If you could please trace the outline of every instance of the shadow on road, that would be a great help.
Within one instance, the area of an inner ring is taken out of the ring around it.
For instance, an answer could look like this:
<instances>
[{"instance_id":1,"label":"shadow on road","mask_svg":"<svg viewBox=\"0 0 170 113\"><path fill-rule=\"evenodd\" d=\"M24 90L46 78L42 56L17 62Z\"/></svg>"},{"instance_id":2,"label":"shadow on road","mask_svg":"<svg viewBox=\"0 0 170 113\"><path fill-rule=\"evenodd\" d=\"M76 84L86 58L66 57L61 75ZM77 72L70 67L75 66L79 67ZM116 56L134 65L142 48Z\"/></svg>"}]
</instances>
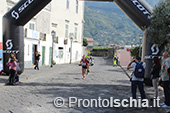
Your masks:
<instances>
[{"instance_id":1,"label":"shadow on road","mask_svg":"<svg viewBox=\"0 0 170 113\"><path fill-rule=\"evenodd\" d=\"M120 70L116 69L108 69L108 71L111 71L121 73L119 72L125 73L123 71L119 69Z\"/></svg>"},{"instance_id":2,"label":"shadow on road","mask_svg":"<svg viewBox=\"0 0 170 113\"><path fill-rule=\"evenodd\" d=\"M6 78L0 78L0 83L7 83L8 81L8 77Z\"/></svg>"},{"instance_id":3,"label":"shadow on road","mask_svg":"<svg viewBox=\"0 0 170 113\"><path fill-rule=\"evenodd\" d=\"M103 57L103 59L105 62L104 66L105 65L110 65L108 66L112 65L113 67L113 63L112 59L109 59L105 57Z\"/></svg>"},{"instance_id":4,"label":"shadow on road","mask_svg":"<svg viewBox=\"0 0 170 113\"><path fill-rule=\"evenodd\" d=\"M38 89L36 88L30 91L31 94L38 94L46 96L50 98L49 101L45 102L48 104L51 104L53 107L53 100L50 100L51 98L54 99L57 97L61 97L65 99L67 99L66 102L66 106L61 108L55 108L57 109L64 110L68 109L68 98L71 97L75 97L79 99L98 99L98 97L101 97L103 99L108 99L111 97L113 97L115 99L121 99L119 100L125 99L129 99L130 95L131 95L130 90L130 86L126 85L116 85L98 84L82 84L64 83L42 83L35 82L31 83L25 83L21 85L24 86L31 86L35 87L37 86L41 86L44 88L42 89ZM90 108L78 107L73 105L70 112L69 110L68 113L72 113L76 111L78 111L82 113L139 113L149 113L147 110L151 108L146 109L142 109L143 111L141 112L141 109L139 109L135 108L121 108L123 107L117 108ZM129 81L117 81L120 82L125 82L127 83Z\"/></svg>"}]
</instances>

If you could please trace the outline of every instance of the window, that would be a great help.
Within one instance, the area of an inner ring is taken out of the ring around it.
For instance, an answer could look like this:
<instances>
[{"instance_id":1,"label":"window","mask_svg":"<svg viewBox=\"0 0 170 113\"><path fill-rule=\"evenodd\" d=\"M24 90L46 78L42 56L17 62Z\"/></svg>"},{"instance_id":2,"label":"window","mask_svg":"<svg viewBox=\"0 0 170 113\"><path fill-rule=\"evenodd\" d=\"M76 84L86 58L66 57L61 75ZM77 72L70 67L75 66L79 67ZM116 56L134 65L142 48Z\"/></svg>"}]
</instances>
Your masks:
<instances>
[{"instance_id":1,"label":"window","mask_svg":"<svg viewBox=\"0 0 170 113\"><path fill-rule=\"evenodd\" d=\"M64 55L63 51L63 47L59 47L59 53L58 58L62 59L63 57L63 53Z\"/></svg>"},{"instance_id":2,"label":"window","mask_svg":"<svg viewBox=\"0 0 170 113\"><path fill-rule=\"evenodd\" d=\"M69 26L70 25L66 24L65 29L65 38L69 38Z\"/></svg>"},{"instance_id":3,"label":"window","mask_svg":"<svg viewBox=\"0 0 170 113\"><path fill-rule=\"evenodd\" d=\"M30 23L29 25L29 29L34 30L34 23Z\"/></svg>"},{"instance_id":4,"label":"window","mask_svg":"<svg viewBox=\"0 0 170 113\"><path fill-rule=\"evenodd\" d=\"M78 0L76 0L76 13L78 13Z\"/></svg>"},{"instance_id":5,"label":"window","mask_svg":"<svg viewBox=\"0 0 170 113\"><path fill-rule=\"evenodd\" d=\"M75 34L74 38L75 36L75 40L77 40L77 30L78 30L76 26L75 29Z\"/></svg>"},{"instance_id":6,"label":"window","mask_svg":"<svg viewBox=\"0 0 170 113\"><path fill-rule=\"evenodd\" d=\"M53 23L52 22L52 27L57 28L57 25L59 24Z\"/></svg>"},{"instance_id":7,"label":"window","mask_svg":"<svg viewBox=\"0 0 170 113\"><path fill-rule=\"evenodd\" d=\"M69 9L69 0L66 0L66 8Z\"/></svg>"},{"instance_id":8,"label":"window","mask_svg":"<svg viewBox=\"0 0 170 113\"><path fill-rule=\"evenodd\" d=\"M45 41L46 41L46 34L45 33L41 33L40 31L40 40Z\"/></svg>"},{"instance_id":9,"label":"window","mask_svg":"<svg viewBox=\"0 0 170 113\"><path fill-rule=\"evenodd\" d=\"M25 28L25 37L27 37L27 28Z\"/></svg>"},{"instance_id":10,"label":"window","mask_svg":"<svg viewBox=\"0 0 170 113\"><path fill-rule=\"evenodd\" d=\"M51 11L51 3L49 3L45 8L46 10Z\"/></svg>"},{"instance_id":11,"label":"window","mask_svg":"<svg viewBox=\"0 0 170 113\"><path fill-rule=\"evenodd\" d=\"M28 52L27 50L28 54L27 54L29 57L30 46L28 44Z\"/></svg>"}]
</instances>

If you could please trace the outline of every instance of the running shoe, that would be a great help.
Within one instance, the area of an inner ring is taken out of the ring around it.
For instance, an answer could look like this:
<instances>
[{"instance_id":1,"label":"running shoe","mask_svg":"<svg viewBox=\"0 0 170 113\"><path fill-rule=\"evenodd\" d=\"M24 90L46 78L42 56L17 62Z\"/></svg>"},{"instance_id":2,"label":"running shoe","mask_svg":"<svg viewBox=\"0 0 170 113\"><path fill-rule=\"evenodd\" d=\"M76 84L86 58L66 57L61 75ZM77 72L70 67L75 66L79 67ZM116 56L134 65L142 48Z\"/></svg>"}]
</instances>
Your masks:
<instances>
[{"instance_id":1,"label":"running shoe","mask_svg":"<svg viewBox=\"0 0 170 113\"><path fill-rule=\"evenodd\" d=\"M165 104L166 105L162 105L163 108L170 108L170 106L169 106Z\"/></svg>"},{"instance_id":2,"label":"running shoe","mask_svg":"<svg viewBox=\"0 0 170 113\"><path fill-rule=\"evenodd\" d=\"M161 105L160 106L166 105L164 102L159 104Z\"/></svg>"},{"instance_id":3,"label":"running shoe","mask_svg":"<svg viewBox=\"0 0 170 113\"><path fill-rule=\"evenodd\" d=\"M22 82L19 81L14 84L20 84Z\"/></svg>"}]
</instances>

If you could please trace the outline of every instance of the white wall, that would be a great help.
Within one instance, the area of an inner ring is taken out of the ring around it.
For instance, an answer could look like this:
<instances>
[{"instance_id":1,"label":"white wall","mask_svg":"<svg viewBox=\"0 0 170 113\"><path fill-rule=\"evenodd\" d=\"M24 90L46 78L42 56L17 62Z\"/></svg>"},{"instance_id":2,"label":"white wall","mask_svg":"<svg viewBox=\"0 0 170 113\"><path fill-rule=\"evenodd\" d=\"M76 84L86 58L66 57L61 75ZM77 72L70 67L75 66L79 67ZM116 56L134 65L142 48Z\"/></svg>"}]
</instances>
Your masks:
<instances>
[{"instance_id":1,"label":"white wall","mask_svg":"<svg viewBox=\"0 0 170 113\"><path fill-rule=\"evenodd\" d=\"M73 50L72 53L72 60L73 62L80 61L82 57L83 53L83 48L81 43L73 42L72 49Z\"/></svg>"},{"instance_id":2,"label":"white wall","mask_svg":"<svg viewBox=\"0 0 170 113\"><path fill-rule=\"evenodd\" d=\"M0 42L2 42L2 17L4 16L0 14Z\"/></svg>"},{"instance_id":3,"label":"white wall","mask_svg":"<svg viewBox=\"0 0 170 113\"><path fill-rule=\"evenodd\" d=\"M7 4L6 0L0 0L0 14L4 15L7 11Z\"/></svg>"},{"instance_id":4,"label":"white wall","mask_svg":"<svg viewBox=\"0 0 170 113\"><path fill-rule=\"evenodd\" d=\"M39 44L38 40L34 40L25 38L24 41L24 55L25 67L28 68L32 68L33 66L32 57L33 59L32 55L33 51L33 45L38 45Z\"/></svg>"},{"instance_id":5,"label":"white wall","mask_svg":"<svg viewBox=\"0 0 170 113\"><path fill-rule=\"evenodd\" d=\"M79 1L79 9L77 14L76 11L76 0L70 0L70 2L69 9L66 8L66 1L68 0L53 0L51 3L51 23L53 23L57 24L57 28L53 27L51 27L51 31L54 30L56 30L56 35L61 38L65 38L65 28L66 22L69 26L69 33L75 33L75 26L79 27L78 28L77 39L78 42L82 42L83 29L84 13L84 3L83 1Z\"/></svg>"},{"instance_id":6,"label":"white wall","mask_svg":"<svg viewBox=\"0 0 170 113\"><path fill-rule=\"evenodd\" d=\"M46 41L40 41L40 48L38 50L41 54L40 61L40 65L42 65L42 47L45 46L45 65L49 65L50 64L49 59L50 52L49 54L50 47L52 47L52 37L50 35L46 35Z\"/></svg>"}]
</instances>

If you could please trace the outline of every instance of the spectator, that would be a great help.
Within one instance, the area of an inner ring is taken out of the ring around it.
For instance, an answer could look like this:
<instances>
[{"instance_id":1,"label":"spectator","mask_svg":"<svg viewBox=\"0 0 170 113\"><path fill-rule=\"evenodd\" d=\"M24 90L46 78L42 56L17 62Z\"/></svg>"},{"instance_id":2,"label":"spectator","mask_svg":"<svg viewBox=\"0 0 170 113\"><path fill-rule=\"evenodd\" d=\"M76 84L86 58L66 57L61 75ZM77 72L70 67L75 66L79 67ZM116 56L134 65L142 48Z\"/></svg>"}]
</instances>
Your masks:
<instances>
[{"instance_id":1,"label":"spectator","mask_svg":"<svg viewBox=\"0 0 170 113\"><path fill-rule=\"evenodd\" d=\"M160 75L161 66L160 61L158 57L154 57L153 60L153 65L151 71L151 76L152 82L154 89L155 95L154 93L154 98L157 98L158 96L158 83ZM152 98L151 100L153 100Z\"/></svg>"},{"instance_id":2,"label":"spectator","mask_svg":"<svg viewBox=\"0 0 170 113\"><path fill-rule=\"evenodd\" d=\"M141 58L137 56L135 60L134 60L128 65L127 69L133 68L133 72L134 72L132 76L131 84L131 88L132 94L133 99L136 99L136 94L137 86L140 92L142 100L143 99L145 99L145 94L143 81L144 81L145 64L144 62L141 62Z\"/></svg>"},{"instance_id":3,"label":"spectator","mask_svg":"<svg viewBox=\"0 0 170 113\"><path fill-rule=\"evenodd\" d=\"M9 78L9 83L6 84L10 85L14 85L14 82L16 70L17 62L16 64L16 59L15 58L11 58L9 62L6 63L7 66L10 66L10 70L9 75L10 73Z\"/></svg>"},{"instance_id":4,"label":"spectator","mask_svg":"<svg viewBox=\"0 0 170 113\"><path fill-rule=\"evenodd\" d=\"M39 71L39 64L40 56L41 56L39 52L37 51L36 50L35 59L35 65L34 69L36 70L37 68Z\"/></svg>"},{"instance_id":5,"label":"spectator","mask_svg":"<svg viewBox=\"0 0 170 113\"><path fill-rule=\"evenodd\" d=\"M19 80L19 73L21 70L19 64L21 63L17 62L16 70L15 79L15 84L20 84L21 82Z\"/></svg>"},{"instance_id":6,"label":"spectator","mask_svg":"<svg viewBox=\"0 0 170 113\"><path fill-rule=\"evenodd\" d=\"M170 58L168 52L164 52L163 55L163 59L161 73L161 77L163 84L164 93L165 99L164 103L161 103L160 105L165 108L170 108L170 78L168 74L166 68L167 70L170 66L170 62L169 64L170 60Z\"/></svg>"}]
</instances>

